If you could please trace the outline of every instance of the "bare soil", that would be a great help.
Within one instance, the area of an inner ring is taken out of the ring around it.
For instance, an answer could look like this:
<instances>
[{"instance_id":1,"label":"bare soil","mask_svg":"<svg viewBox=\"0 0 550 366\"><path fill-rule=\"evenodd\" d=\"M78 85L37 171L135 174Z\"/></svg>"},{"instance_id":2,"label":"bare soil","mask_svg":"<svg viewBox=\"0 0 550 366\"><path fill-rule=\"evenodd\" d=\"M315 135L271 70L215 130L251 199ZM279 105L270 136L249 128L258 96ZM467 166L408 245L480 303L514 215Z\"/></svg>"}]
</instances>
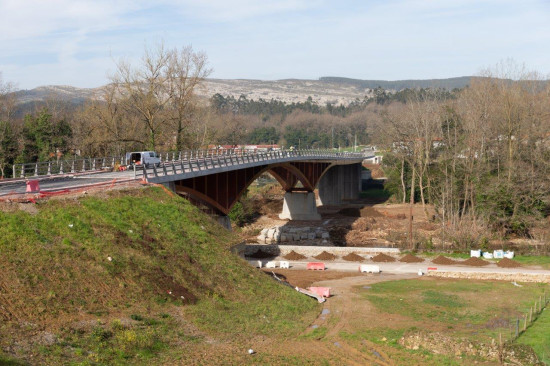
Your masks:
<instances>
[{"instance_id":1,"label":"bare soil","mask_svg":"<svg viewBox=\"0 0 550 366\"><path fill-rule=\"evenodd\" d=\"M395 262L396 260L394 257L381 253L372 258L372 261L377 262Z\"/></svg>"},{"instance_id":2,"label":"bare soil","mask_svg":"<svg viewBox=\"0 0 550 366\"><path fill-rule=\"evenodd\" d=\"M313 258L320 260L327 260L329 261L334 260L338 258L337 256L331 253L329 253L325 251L323 251L323 252Z\"/></svg>"},{"instance_id":3,"label":"bare soil","mask_svg":"<svg viewBox=\"0 0 550 366\"><path fill-rule=\"evenodd\" d=\"M502 258L497 264L498 267L505 268L514 268L521 267L521 264L518 262L514 260L507 258Z\"/></svg>"},{"instance_id":4,"label":"bare soil","mask_svg":"<svg viewBox=\"0 0 550 366\"><path fill-rule=\"evenodd\" d=\"M411 263L417 263L424 262L424 259L413 255L412 254L408 254L406 255L400 259L399 260L400 262Z\"/></svg>"},{"instance_id":5,"label":"bare soil","mask_svg":"<svg viewBox=\"0 0 550 366\"><path fill-rule=\"evenodd\" d=\"M291 251L291 252L285 255L284 258L288 260L301 260L307 258L307 257L301 254L294 251Z\"/></svg>"},{"instance_id":6,"label":"bare soil","mask_svg":"<svg viewBox=\"0 0 550 366\"><path fill-rule=\"evenodd\" d=\"M462 262L459 263L461 264L471 266L485 266L490 264L491 263L480 258L474 257L472 257Z\"/></svg>"},{"instance_id":7,"label":"bare soil","mask_svg":"<svg viewBox=\"0 0 550 366\"><path fill-rule=\"evenodd\" d=\"M347 261L357 262L361 262L365 261L365 258L359 255L354 252L353 252L341 258Z\"/></svg>"},{"instance_id":8,"label":"bare soil","mask_svg":"<svg viewBox=\"0 0 550 366\"><path fill-rule=\"evenodd\" d=\"M457 261L454 260L440 255L431 261L433 262L431 263L443 265L448 265L457 264Z\"/></svg>"}]
</instances>

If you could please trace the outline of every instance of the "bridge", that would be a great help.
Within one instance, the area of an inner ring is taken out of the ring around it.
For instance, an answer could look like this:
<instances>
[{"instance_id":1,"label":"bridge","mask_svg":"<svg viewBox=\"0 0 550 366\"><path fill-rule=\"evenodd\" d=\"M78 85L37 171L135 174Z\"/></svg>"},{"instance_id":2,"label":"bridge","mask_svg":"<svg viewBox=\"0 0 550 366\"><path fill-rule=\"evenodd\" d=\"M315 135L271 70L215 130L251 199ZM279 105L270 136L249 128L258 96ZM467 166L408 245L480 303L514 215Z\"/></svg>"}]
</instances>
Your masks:
<instances>
[{"instance_id":1,"label":"bridge","mask_svg":"<svg viewBox=\"0 0 550 366\"><path fill-rule=\"evenodd\" d=\"M94 159L84 159L13 165L13 170L19 177L0 181L0 198L25 193L29 180L38 180L42 192L52 192L80 187L120 182L140 181L160 184L200 205L209 207L214 213L224 218L253 181L264 173L268 173L276 179L285 191L283 211L279 217L294 220L319 220L320 216L317 212L317 204L324 205L338 204L345 200L358 198L361 181L361 162L375 154L339 152L328 150L282 150L262 152L249 152L238 149L220 150L215 149L161 154L162 161L159 166L141 167L131 166L129 170L120 170L128 166L124 157L114 157ZM318 200L316 200L314 191L318 187Z\"/></svg>"}]
</instances>

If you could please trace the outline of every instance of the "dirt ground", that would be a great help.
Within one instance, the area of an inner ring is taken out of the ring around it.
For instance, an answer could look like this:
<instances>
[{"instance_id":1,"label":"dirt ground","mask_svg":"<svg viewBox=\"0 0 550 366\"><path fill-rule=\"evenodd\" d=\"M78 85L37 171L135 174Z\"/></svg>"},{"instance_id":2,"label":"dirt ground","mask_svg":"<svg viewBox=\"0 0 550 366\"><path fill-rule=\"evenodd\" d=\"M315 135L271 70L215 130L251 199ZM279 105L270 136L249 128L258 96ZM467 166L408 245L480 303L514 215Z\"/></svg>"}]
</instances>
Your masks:
<instances>
[{"instance_id":1,"label":"dirt ground","mask_svg":"<svg viewBox=\"0 0 550 366\"><path fill-rule=\"evenodd\" d=\"M282 210L284 192L279 187L273 187L265 196L256 196L258 218L252 223L242 228L241 232L243 239L250 243L256 243L258 234L262 229L276 226L295 227L321 227L328 231L330 235L329 243L324 243L323 246L374 247L396 247L407 241L408 225L408 220L410 209L408 204L375 203L380 201L366 198L336 206L323 206L317 208L323 220L319 221L282 220L277 217ZM439 227L431 221L435 212L431 206L414 205L413 210L413 230L419 235L426 238L436 234ZM311 245L313 244L301 242L286 242L290 245Z\"/></svg>"}]
</instances>

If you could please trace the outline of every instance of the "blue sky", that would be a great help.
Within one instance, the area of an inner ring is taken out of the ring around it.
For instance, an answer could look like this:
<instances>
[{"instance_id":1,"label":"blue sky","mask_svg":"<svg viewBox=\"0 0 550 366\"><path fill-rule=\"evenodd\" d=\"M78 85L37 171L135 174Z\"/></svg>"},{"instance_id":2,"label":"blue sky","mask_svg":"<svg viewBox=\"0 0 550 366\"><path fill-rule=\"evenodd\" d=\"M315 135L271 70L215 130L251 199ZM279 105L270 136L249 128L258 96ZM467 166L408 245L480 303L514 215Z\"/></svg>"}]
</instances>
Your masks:
<instances>
[{"instance_id":1,"label":"blue sky","mask_svg":"<svg viewBox=\"0 0 550 366\"><path fill-rule=\"evenodd\" d=\"M27 89L42 85L71 85L81 87L95 87L105 84L118 59L139 60L145 47L163 41L167 47L193 46L194 50L205 52L214 71L211 77L275 80L288 78L315 79L325 76L388 80L442 78L477 74L483 69L509 58L547 76L550 72L550 0L307 0L148 0L0 0L0 71L3 81L14 82L18 88Z\"/></svg>"}]
</instances>

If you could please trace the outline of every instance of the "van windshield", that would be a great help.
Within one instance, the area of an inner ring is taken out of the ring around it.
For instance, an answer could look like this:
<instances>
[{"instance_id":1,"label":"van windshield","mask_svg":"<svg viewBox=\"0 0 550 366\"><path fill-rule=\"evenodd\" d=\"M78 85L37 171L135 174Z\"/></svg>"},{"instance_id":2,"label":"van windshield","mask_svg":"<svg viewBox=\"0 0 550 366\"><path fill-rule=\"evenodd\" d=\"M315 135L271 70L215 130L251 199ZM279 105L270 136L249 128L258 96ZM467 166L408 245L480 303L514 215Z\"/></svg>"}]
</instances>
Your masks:
<instances>
[{"instance_id":1,"label":"van windshield","mask_svg":"<svg viewBox=\"0 0 550 366\"><path fill-rule=\"evenodd\" d=\"M157 157L156 153L154 152L150 152L149 155L151 157Z\"/></svg>"}]
</instances>

